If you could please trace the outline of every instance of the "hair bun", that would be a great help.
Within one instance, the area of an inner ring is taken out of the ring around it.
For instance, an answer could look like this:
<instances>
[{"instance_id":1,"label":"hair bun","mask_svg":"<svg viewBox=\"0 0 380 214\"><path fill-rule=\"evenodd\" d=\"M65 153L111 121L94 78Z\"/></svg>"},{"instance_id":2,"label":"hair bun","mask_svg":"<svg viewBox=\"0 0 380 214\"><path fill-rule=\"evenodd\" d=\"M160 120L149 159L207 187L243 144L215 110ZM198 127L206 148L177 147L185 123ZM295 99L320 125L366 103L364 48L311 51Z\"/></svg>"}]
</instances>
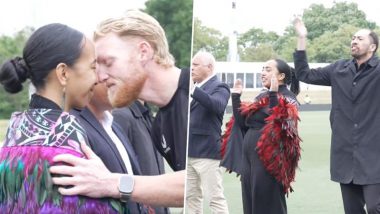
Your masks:
<instances>
[{"instance_id":1,"label":"hair bun","mask_svg":"<svg viewBox=\"0 0 380 214\"><path fill-rule=\"evenodd\" d=\"M30 69L26 62L25 61L22 57L15 57L15 58L11 60L11 62L14 66L20 82L24 82L26 79L30 77Z\"/></svg>"},{"instance_id":2,"label":"hair bun","mask_svg":"<svg viewBox=\"0 0 380 214\"><path fill-rule=\"evenodd\" d=\"M23 87L22 84L26 79L30 77L30 70L23 58L19 57L15 57L14 59L8 60L4 62L0 69L0 84L2 84L3 85L5 90L10 93L16 93L22 90Z\"/></svg>"}]
</instances>

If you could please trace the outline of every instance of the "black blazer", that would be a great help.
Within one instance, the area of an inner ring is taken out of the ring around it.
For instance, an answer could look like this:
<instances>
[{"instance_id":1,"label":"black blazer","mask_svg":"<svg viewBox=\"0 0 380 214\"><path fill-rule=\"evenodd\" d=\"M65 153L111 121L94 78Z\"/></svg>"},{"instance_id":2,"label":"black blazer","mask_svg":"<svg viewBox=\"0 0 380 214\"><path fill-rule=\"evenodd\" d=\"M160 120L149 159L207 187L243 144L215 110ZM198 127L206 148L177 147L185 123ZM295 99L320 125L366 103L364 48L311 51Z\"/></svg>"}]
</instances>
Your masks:
<instances>
[{"instance_id":1,"label":"black blazer","mask_svg":"<svg viewBox=\"0 0 380 214\"><path fill-rule=\"evenodd\" d=\"M137 158L140 165L142 174L145 175L157 175L165 173L164 166L163 158L157 150L154 145L151 138L151 126L153 118L150 117L144 118L144 114L150 114L149 109L143 106L139 101L136 101L130 105L130 106L113 110L112 113L114 117L114 121L120 126L130 141L136 153ZM164 207L153 207L156 214L164 214L168 213L168 209Z\"/></svg>"},{"instance_id":2,"label":"black blazer","mask_svg":"<svg viewBox=\"0 0 380 214\"><path fill-rule=\"evenodd\" d=\"M218 80L216 76L214 76L203 85L200 88L196 87L192 96L193 99L191 103L190 110L189 146L188 153L188 157L199 158L221 159L220 151L221 131L222 122L225 109L229 100L230 92L228 85Z\"/></svg>"},{"instance_id":3,"label":"black blazer","mask_svg":"<svg viewBox=\"0 0 380 214\"><path fill-rule=\"evenodd\" d=\"M136 101L130 105L130 106L113 110L112 113L114 117L114 121L120 126L130 141L136 153L141 169L143 175L157 175L165 173L164 169L164 165L163 158L157 150L154 145L151 138L151 130L152 118L145 118L141 110L143 109L148 111L148 109L142 105L139 101Z\"/></svg>"},{"instance_id":4,"label":"black blazer","mask_svg":"<svg viewBox=\"0 0 380 214\"><path fill-rule=\"evenodd\" d=\"M81 111L75 110L71 111L78 119L85 130L86 131L91 149L100 157L105 165L111 172L118 173L127 173L127 170L121 157L115 145L103 127L97 119L87 107ZM128 138L124 135L117 123L113 123L112 128L115 133L119 138L128 152L129 157L132 167L134 175L140 175L141 173L140 167L136 156L132 146L129 142ZM130 201L127 205L130 213L146 213L144 207L138 203Z\"/></svg>"}]
</instances>

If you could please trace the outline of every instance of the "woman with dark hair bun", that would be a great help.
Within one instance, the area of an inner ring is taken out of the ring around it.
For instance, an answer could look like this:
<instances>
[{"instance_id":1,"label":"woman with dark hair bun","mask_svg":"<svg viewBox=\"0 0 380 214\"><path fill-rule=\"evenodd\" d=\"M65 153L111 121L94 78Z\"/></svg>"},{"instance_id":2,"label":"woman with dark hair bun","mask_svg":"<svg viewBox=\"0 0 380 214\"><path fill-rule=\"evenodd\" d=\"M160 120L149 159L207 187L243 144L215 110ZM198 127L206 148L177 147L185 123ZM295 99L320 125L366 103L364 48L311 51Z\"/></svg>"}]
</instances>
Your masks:
<instances>
[{"instance_id":1,"label":"woman with dark hair bun","mask_svg":"<svg viewBox=\"0 0 380 214\"><path fill-rule=\"evenodd\" d=\"M294 69L290 67L287 63L279 59L266 61L262 71L262 82L264 87L270 90L265 90L256 97L253 102L247 103L241 102L240 98L242 93L242 84L240 80L236 81L233 89L231 90L232 94L233 118L227 124L227 128L223 137L223 143L222 148L227 148L228 143L229 148L241 145L237 150L243 152L239 159L232 160L227 153L221 163L229 169L238 172L241 176L243 205L244 213L249 214L253 213L280 214L287 213L287 209L285 197L292 189L290 185L295 179L295 171L297 167L300 156L300 140L297 129L298 117L298 103L296 96L299 92L299 83L294 74ZM239 140L243 142L235 142Z\"/></svg>"},{"instance_id":2,"label":"woman with dark hair bun","mask_svg":"<svg viewBox=\"0 0 380 214\"><path fill-rule=\"evenodd\" d=\"M36 93L32 95L29 107L26 111L13 113L9 125L3 146L0 151L0 203L0 209L5 213L110 213L123 212L122 207L119 202L106 199L93 199L80 196L63 196L58 193L58 187L52 184L52 180L49 170L53 157L59 154L72 154L76 156L86 158L80 146L81 143L87 143L86 133L74 117L67 112L71 109L85 107L91 98L93 87L97 82L95 49L93 43L80 32L65 25L56 23L44 26L35 31L28 40L23 51L23 56L8 60L0 67L0 82L9 93L17 93L23 89L23 83L29 78L36 89Z\"/></svg>"}]
</instances>

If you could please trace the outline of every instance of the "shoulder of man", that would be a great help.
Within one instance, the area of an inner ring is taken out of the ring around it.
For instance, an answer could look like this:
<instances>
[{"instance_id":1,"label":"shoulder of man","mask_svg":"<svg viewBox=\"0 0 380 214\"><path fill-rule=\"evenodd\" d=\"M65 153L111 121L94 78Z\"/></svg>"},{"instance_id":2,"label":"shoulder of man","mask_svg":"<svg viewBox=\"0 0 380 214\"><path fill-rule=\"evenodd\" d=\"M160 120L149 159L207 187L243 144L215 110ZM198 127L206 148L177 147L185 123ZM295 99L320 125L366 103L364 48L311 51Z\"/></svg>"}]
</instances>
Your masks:
<instances>
[{"instance_id":1,"label":"shoulder of man","mask_svg":"<svg viewBox=\"0 0 380 214\"><path fill-rule=\"evenodd\" d=\"M142 116L140 110L139 112L138 106L135 105L135 103L133 103L127 107L118 108L113 110L112 111L112 115L113 115L115 120L125 120L134 119Z\"/></svg>"},{"instance_id":2,"label":"shoulder of man","mask_svg":"<svg viewBox=\"0 0 380 214\"><path fill-rule=\"evenodd\" d=\"M190 83L190 69L188 68L182 68L181 71L180 80L179 78L179 83L178 87L183 89L189 91Z\"/></svg>"},{"instance_id":3,"label":"shoulder of man","mask_svg":"<svg viewBox=\"0 0 380 214\"><path fill-rule=\"evenodd\" d=\"M221 81L217 78L216 83L217 81L217 86L220 87L226 88L230 94L230 89L228 85L225 83Z\"/></svg>"}]
</instances>

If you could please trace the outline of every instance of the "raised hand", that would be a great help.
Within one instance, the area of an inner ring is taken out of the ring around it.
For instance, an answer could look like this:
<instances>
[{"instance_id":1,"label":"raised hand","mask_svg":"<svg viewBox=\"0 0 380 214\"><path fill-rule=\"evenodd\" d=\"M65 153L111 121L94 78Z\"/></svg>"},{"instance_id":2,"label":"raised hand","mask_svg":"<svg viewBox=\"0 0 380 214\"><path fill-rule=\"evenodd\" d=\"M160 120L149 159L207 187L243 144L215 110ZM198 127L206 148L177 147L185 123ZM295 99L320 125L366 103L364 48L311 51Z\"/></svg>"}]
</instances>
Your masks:
<instances>
[{"instance_id":1,"label":"raised hand","mask_svg":"<svg viewBox=\"0 0 380 214\"><path fill-rule=\"evenodd\" d=\"M306 46L307 40L306 38L307 34L307 30L304 24L300 18L301 17L296 17L294 21L294 26L296 33L298 37L297 38L297 50L301 51L306 50Z\"/></svg>"},{"instance_id":2,"label":"raised hand","mask_svg":"<svg viewBox=\"0 0 380 214\"><path fill-rule=\"evenodd\" d=\"M231 89L231 93L234 93L241 94L243 89L243 85L241 80L240 79L236 79L234 85L235 86Z\"/></svg>"},{"instance_id":3,"label":"raised hand","mask_svg":"<svg viewBox=\"0 0 380 214\"><path fill-rule=\"evenodd\" d=\"M303 22L300 17L296 17L293 23L294 25L295 30L297 35L299 36L297 37L306 37L308 32L307 31L307 30Z\"/></svg>"},{"instance_id":4,"label":"raised hand","mask_svg":"<svg viewBox=\"0 0 380 214\"><path fill-rule=\"evenodd\" d=\"M272 75L271 80L270 92L271 91L278 92L279 84L278 85L278 80L276 76L277 75Z\"/></svg>"}]
</instances>

